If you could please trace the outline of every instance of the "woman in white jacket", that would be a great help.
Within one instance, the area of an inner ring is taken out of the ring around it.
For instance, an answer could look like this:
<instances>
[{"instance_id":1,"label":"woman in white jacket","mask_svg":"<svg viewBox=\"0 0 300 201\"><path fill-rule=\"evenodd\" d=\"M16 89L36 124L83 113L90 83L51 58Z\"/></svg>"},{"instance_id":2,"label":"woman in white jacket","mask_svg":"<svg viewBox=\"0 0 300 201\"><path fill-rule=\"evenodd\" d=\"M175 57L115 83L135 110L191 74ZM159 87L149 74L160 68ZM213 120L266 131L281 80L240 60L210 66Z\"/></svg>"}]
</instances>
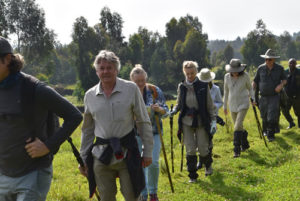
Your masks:
<instances>
[{"instance_id":1,"label":"woman in white jacket","mask_svg":"<svg viewBox=\"0 0 300 201\"><path fill-rule=\"evenodd\" d=\"M250 148L249 143L247 139L248 133L243 127L243 122L249 108L250 104L249 98L253 96L253 91L251 85L250 78L247 72L244 71L247 64L241 64L241 61L238 59L231 59L230 64L225 66L227 73L224 78L224 113L226 116L228 112L227 105L229 108L234 124L234 143L233 141L234 149L234 157L239 157L241 150L243 151Z\"/></svg>"}]
</instances>

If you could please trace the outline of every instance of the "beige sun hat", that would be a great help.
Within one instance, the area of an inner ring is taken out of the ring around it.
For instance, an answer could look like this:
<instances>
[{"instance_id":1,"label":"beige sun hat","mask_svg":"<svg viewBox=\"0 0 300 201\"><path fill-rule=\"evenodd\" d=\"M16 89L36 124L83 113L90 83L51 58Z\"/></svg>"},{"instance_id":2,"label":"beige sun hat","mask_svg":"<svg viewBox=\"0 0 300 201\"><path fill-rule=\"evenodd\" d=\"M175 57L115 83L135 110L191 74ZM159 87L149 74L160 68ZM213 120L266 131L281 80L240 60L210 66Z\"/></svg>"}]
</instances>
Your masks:
<instances>
[{"instance_id":1,"label":"beige sun hat","mask_svg":"<svg viewBox=\"0 0 300 201\"><path fill-rule=\"evenodd\" d=\"M207 68L202 68L200 72L197 74L197 78L198 77L200 81L205 82L209 82L215 79L215 73L211 71Z\"/></svg>"},{"instance_id":2,"label":"beige sun hat","mask_svg":"<svg viewBox=\"0 0 300 201\"><path fill-rule=\"evenodd\" d=\"M276 56L275 51L271 49L268 49L265 54L266 55L260 55L261 57L266 59L270 59L275 58L273 59L277 58L280 58L280 56Z\"/></svg>"},{"instance_id":3,"label":"beige sun hat","mask_svg":"<svg viewBox=\"0 0 300 201\"><path fill-rule=\"evenodd\" d=\"M226 71L231 73L236 72L241 72L245 69L247 65L246 64L242 64L240 60L241 59L236 59L234 58L230 60L230 63L225 66L225 69Z\"/></svg>"}]
</instances>

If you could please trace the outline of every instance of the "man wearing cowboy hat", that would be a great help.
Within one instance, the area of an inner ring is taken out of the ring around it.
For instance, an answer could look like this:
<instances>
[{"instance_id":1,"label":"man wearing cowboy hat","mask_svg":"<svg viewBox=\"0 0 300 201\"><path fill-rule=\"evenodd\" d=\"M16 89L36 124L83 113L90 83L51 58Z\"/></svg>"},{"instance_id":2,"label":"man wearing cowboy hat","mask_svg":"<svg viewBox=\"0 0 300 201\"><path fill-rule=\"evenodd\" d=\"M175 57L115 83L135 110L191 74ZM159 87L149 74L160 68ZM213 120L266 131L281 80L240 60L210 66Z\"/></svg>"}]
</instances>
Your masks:
<instances>
[{"instance_id":1,"label":"man wearing cowboy hat","mask_svg":"<svg viewBox=\"0 0 300 201\"><path fill-rule=\"evenodd\" d=\"M259 100L259 107L263 124L263 132L267 135L269 142L275 140L275 133L278 128L279 121L280 107L280 98L279 94L287 82L287 79L283 67L275 62L275 58L280 58L280 56L276 56L275 52L271 49L268 49L265 54L260 56L265 59L265 63L259 66L254 79L253 83L253 87L260 96L260 100L256 96L255 99L254 104L257 104Z\"/></svg>"}]
</instances>

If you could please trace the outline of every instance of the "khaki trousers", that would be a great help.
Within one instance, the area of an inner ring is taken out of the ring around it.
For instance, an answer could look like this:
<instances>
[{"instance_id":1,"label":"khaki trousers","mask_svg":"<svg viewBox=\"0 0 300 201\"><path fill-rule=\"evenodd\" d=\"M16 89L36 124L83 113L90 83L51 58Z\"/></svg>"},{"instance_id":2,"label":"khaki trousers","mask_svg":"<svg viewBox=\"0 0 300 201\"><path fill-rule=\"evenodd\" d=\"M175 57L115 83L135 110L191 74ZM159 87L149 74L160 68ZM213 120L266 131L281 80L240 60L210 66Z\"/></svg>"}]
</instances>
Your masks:
<instances>
[{"instance_id":1,"label":"khaki trousers","mask_svg":"<svg viewBox=\"0 0 300 201\"><path fill-rule=\"evenodd\" d=\"M126 201L137 201L137 198L135 198L133 190L132 185L128 171L127 166L124 160L118 163L111 165L105 165L101 163L98 159L94 157L94 167L93 165L94 170L96 183L100 194L101 200L102 201L116 201L117 188L116 181L116 177L119 176L121 192L123 195Z\"/></svg>"},{"instance_id":2,"label":"khaki trousers","mask_svg":"<svg viewBox=\"0 0 300 201\"><path fill-rule=\"evenodd\" d=\"M234 131L241 131L245 130L243 128L243 122L247 113L248 109L244 109L238 112L231 112L231 116L233 120L234 124Z\"/></svg>"},{"instance_id":3,"label":"khaki trousers","mask_svg":"<svg viewBox=\"0 0 300 201\"><path fill-rule=\"evenodd\" d=\"M209 153L209 139L208 135L205 130L202 126L198 128L194 129L190 126L183 124L183 138L184 144L186 147L186 154L189 155L196 155L197 149L200 154L200 156L204 157L208 155Z\"/></svg>"}]
</instances>

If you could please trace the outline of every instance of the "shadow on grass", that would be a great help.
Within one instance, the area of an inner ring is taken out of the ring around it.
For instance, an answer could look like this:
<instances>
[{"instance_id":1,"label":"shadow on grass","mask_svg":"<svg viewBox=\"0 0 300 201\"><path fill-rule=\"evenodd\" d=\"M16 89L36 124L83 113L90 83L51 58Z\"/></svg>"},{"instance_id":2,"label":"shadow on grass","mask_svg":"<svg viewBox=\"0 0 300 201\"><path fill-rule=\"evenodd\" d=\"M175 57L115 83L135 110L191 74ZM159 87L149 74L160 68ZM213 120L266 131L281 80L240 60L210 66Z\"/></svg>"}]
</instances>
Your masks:
<instances>
[{"instance_id":1,"label":"shadow on grass","mask_svg":"<svg viewBox=\"0 0 300 201\"><path fill-rule=\"evenodd\" d=\"M266 162L265 158L262 158L258 153L251 149L247 151L248 153L248 155L244 154L240 156L244 158L248 158L248 159L253 161L257 164L263 166L268 166L270 165Z\"/></svg>"},{"instance_id":2,"label":"shadow on grass","mask_svg":"<svg viewBox=\"0 0 300 201\"><path fill-rule=\"evenodd\" d=\"M300 145L300 135L299 135L300 133L295 131L296 130L292 131L294 130L290 130L281 134L283 135L283 136L288 138L292 140L298 145Z\"/></svg>"},{"instance_id":3,"label":"shadow on grass","mask_svg":"<svg viewBox=\"0 0 300 201\"><path fill-rule=\"evenodd\" d=\"M202 186L201 187L201 188L208 192L213 192L225 198L225 200L258 200L263 196L259 193L255 192L248 192L246 191L242 188L237 185L239 185L238 183L231 185L226 185L224 181L223 180L223 175L218 172L216 172L211 176L209 178L211 181L211 183L202 180L197 183ZM259 182L257 178L253 178L250 180L256 180Z\"/></svg>"},{"instance_id":4,"label":"shadow on grass","mask_svg":"<svg viewBox=\"0 0 300 201\"><path fill-rule=\"evenodd\" d=\"M284 151L290 151L292 148L292 146L287 143L282 137L278 136L276 136L276 140L273 142L271 143L275 143L279 145L283 150Z\"/></svg>"}]
</instances>

